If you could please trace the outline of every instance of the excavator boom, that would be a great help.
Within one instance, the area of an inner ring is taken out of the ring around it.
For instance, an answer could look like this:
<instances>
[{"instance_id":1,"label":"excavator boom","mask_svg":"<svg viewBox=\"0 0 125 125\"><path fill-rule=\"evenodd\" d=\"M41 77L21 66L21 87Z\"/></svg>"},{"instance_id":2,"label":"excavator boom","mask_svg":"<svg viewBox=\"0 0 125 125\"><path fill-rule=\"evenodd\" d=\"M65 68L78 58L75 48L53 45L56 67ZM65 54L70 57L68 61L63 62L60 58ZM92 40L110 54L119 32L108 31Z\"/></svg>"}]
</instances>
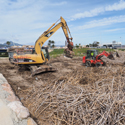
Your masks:
<instances>
[{"instance_id":1,"label":"excavator boom","mask_svg":"<svg viewBox=\"0 0 125 125\"><path fill-rule=\"evenodd\" d=\"M72 51L73 47L73 44L72 39L74 38L70 37L69 38L69 34L71 37L71 34L66 22L61 16L60 19L61 20L60 23L59 23L56 25L57 22L53 24L52 25L49 29L42 34L37 40L35 44L35 50L37 54L40 54L41 52L41 48L46 41L61 27L62 27L64 33L68 44L68 49Z\"/></svg>"}]
</instances>

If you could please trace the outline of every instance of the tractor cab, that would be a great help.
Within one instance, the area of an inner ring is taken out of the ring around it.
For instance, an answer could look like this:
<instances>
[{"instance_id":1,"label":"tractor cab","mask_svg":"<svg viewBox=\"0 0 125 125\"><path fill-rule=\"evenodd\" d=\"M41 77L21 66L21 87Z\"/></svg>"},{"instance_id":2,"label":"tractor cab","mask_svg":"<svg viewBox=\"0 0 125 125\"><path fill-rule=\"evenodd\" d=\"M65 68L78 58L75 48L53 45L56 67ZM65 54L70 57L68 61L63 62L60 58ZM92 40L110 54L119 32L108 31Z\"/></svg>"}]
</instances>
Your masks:
<instances>
[{"instance_id":1,"label":"tractor cab","mask_svg":"<svg viewBox=\"0 0 125 125\"><path fill-rule=\"evenodd\" d=\"M98 50L87 50L86 60L87 59L95 59L95 58L98 54Z\"/></svg>"},{"instance_id":2,"label":"tractor cab","mask_svg":"<svg viewBox=\"0 0 125 125\"><path fill-rule=\"evenodd\" d=\"M98 50L87 50L87 55L85 56L83 56L83 65L84 63L87 67L91 67L89 66L94 65L98 62L96 56L97 58L98 52ZM100 60L99 59L99 61L100 61Z\"/></svg>"}]
</instances>

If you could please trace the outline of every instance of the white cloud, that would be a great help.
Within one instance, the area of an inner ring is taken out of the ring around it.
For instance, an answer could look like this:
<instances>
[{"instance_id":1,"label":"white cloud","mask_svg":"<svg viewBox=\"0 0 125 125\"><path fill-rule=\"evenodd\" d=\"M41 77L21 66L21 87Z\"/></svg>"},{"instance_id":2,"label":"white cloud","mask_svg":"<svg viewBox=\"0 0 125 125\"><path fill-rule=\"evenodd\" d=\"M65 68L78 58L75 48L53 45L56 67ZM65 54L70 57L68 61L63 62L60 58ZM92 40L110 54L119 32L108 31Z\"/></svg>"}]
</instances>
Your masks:
<instances>
[{"instance_id":1,"label":"white cloud","mask_svg":"<svg viewBox=\"0 0 125 125\"><path fill-rule=\"evenodd\" d=\"M67 0L61 1L55 0L54 2L50 0L4 0L0 0L0 43L5 42L8 40L11 40L15 42L27 44L30 43L35 43L35 42L40 35L46 30L61 16L62 16L67 20L68 17L77 10L77 12L80 12L81 8L78 3L78 6L76 6L77 1L75 2L69 1L65 1ZM76 27L77 29L73 28L76 26L81 25L76 21L68 23L69 28L74 39L73 41L80 41L80 39L83 39L84 33L86 36L86 40L84 41L87 41L87 37L89 37L89 39L91 34L89 31L87 36L85 31L85 33L78 29L86 29L113 24L115 23L124 22L124 20L125 16L121 16L117 17L107 18L101 20L97 20L91 21L87 23L83 23L86 24L80 27ZM124 1L121 1L116 4L114 2L114 4L110 6L95 8L89 1L89 6L93 6L95 9L91 9L90 11L86 11L83 13L79 13L74 16L76 17L71 19L78 19L86 17L91 17L96 16L107 11L115 10L117 4L117 9L119 10L125 8L121 5L124 4ZM62 42L56 44L64 44L65 38L65 36L61 28L50 38L56 42L56 41L60 41ZM87 7L83 9L85 9L88 7L86 6Z\"/></svg>"},{"instance_id":2,"label":"white cloud","mask_svg":"<svg viewBox=\"0 0 125 125\"><path fill-rule=\"evenodd\" d=\"M70 21L82 18L89 17L93 17L98 15L107 11L114 11L115 10L116 11L125 9L125 1L124 0L120 0L120 2L119 3L115 3L112 5L108 5L105 7L96 8L92 10L83 12L84 13L78 13L72 16L70 20Z\"/></svg>"},{"instance_id":3,"label":"white cloud","mask_svg":"<svg viewBox=\"0 0 125 125\"><path fill-rule=\"evenodd\" d=\"M53 10L50 11L49 7L52 7L56 8L56 6L63 6L68 3L65 1L61 2L63 1L56 3L58 2L52 2L48 0L26 0L0 0L0 29L1 27L0 34L1 42L4 40L14 40L15 42L18 41L22 43L29 42L35 42L36 39L55 22L50 22L53 20L55 21L59 18L55 18L55 17L58 12L54 15L50 15L53 13ZM12 36L16 36L16 38L14 37Z\"/></svg>"},{"instance_id":4,"label":"white cloud","mask_svg":"<svg viewBox=\"0 0 125 125\"><path fill-rule=\"evenodd\" d=\"M119 28L115 29L105 30L105 32L113 32L121 30L125 30L125 28Z\"/></svg>"},{"instance_id":5,"label":"white cloud","mask_svg":"<svg viewBox=\"0 0 125 125\"><path fill-rule=\"evenodd\" d=\"M54 6L59 6L67 4L67 3L68 2L64 1L62 2L58 3L60 2L56 3L50 4Z\"/></svg>"},{"instance_id":6,"label":"white cloud","mask_svg":"<svg viewBox=\"0 0 125 125\"><path fill-rule=\"evenodd\" d=\"M98 8L88 11L83 12L85 13L78 13L73 16L72 16L71 20L74 20L87 17L91 17L96 16L100 13L104 12L104 9L102 8Z\"/></svg>"},{"instance_id":7,"label":"white cloud","mask_svg":"<svg viewBox=\"0 0 125 125\"><path fill-rule=\"evenodd\" d=\"M87 29L101 26L111 25L112 24L125 22L125 15L120 15L122 16L118 16L107 18L103 18L105 19L91 21L86 23L85 25L77 27L80 29Z\"/></svg>"},{"instance_id":8,"label":"white cloud","mask_svg":"<svg viewBox=\"0 0 125 125\"><path fill-rule=\"evenodd\" d=\"M114 3L113 5L109 5L105 7L105 11L113 11L116 10L114 11L121 10L125 9L125 1L121 0L120 1L119 3Z\"/></svg>"}]
</instances>

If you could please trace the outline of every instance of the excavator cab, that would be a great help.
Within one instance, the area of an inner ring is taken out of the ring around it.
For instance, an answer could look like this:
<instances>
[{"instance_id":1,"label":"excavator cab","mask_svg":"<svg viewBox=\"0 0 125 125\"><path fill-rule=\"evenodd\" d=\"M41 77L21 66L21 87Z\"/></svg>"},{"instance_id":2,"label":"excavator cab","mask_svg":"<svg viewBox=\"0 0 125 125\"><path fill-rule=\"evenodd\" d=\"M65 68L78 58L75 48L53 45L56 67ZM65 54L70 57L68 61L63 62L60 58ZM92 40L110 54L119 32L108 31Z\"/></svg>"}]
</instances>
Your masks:
<instances>
[{"instance_id":1,"label":"excavator cab","mask_svg":"<svg viewBox=\"0 0 125 125\"><path fill-rule=\"evenodd\" d=\"M48 47L42 47L41 50L44 54L44 57L49 60L50 59L48 49Z\"/></svg>"},{"instance_id":2,"label":"excavator cab","mask_svg":"<svg viewBox=\"0 0 125 125\"><path fill-rule=\"evenodd\" d=\"M50 58L48 50L48 47L42 47L41 50L43 52L45 59L48 59L49 61ZM32 53L33 54L35 54L35 48L33 48Z\"/></svg>"}]
</instances>

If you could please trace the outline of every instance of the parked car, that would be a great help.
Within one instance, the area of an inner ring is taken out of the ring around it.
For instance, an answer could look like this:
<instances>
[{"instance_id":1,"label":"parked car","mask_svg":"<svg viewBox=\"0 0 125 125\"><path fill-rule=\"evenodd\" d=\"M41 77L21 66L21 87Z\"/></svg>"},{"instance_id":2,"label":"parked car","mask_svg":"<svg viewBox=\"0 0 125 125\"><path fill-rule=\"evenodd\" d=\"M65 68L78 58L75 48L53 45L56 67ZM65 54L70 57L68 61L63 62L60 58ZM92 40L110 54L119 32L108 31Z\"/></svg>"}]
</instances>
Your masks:
<instances>
[{"instance_id":1,"label":"parked car","mask_svg":"<svg viewBox=\"0 0 125 125\"><path fill-rule=\"evenodd\" d=\"M112 46L112 49L116 49L118 48L114 46L113 48Z\"/></svg>"}]
</instances>

